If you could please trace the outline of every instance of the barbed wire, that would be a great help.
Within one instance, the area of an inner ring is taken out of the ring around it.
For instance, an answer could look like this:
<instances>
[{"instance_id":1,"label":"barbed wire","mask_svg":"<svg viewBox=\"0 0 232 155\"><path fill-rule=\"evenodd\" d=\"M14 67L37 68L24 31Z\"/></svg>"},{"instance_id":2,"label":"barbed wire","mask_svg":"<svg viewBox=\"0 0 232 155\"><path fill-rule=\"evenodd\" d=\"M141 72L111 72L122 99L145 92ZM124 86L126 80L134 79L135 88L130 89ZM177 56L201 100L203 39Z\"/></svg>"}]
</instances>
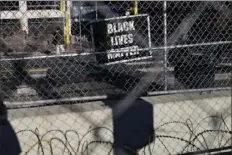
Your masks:
<instances>
[{"instance_id":1,"label":"barbed wire","mask_svg":"<svg viewBox=\"0 0 232 155\"><path fill-rule=\"evenodd\" d=\"M40 149L39 155L45 155L45 146L49 146L49 152L53 155L53 150L58 146L52 147L52 141L57 140L63 145L62 154L67 150L70 155L75 155L79 154L84 155L84 154L89 155L92 150L89 145L101 144L99 145L106 145L110 146L108 154L110 154L113 148L118 147L113 141L97 140L85 140L85 137L91 134L95 135L95 131L99 132L100 130L104 130L109 131L113 136L113 131L106 127L97 127L88 130L81 138L77 130L69 130L65 131L61 130L49 130L42 134L39 133L39 129L37 127L34 131L32 130L21 130L17 132L17 133L20 138L20 134L24 134L27 132L32 133L37 139L24 154L27 155L37 147L38 152ZM225 119L232 114L230 114L224 118L216 116L207 117L201 120L194 128L190 125L191 120L189 118L186 122L176 121L166 122L154 129L155 132L158 132L161 128L166 126L170 124L175 124L176 128L180 125L184 125L188 129L189 139L185 139L181 137L168 135L156 134L150 136L154 136L155 141L159 140L161 142L165 150L171 154L167 146L163 143L162 143L162 139L171 139L176 140L182 142L186 144L183 148L178 154L183 154L192 151L204 151L206 152L211 149L207 146L207 142L205 140L205 145L202 144L200 138L204 135L210 133L216 133L217 135L222 134L227 134L230 138L232 135L232 130L214 129L204 130L201 132L196 133L196 129L200 126L198 125L202 123L207 119L216 117L220 119L222 123L226 126ZM148 155L144 149L149 148L149 155L155 154L155 152L151 152L150 148L155 142L150 143L149 141L150 137L147 138L149 145L145 147L137 152L144 152L144 155ZM72 132L78 138L75 140L78 145L74 147L71 144L71 142L67 135ZM220 141L218 141L218 149L223 148L228 146L228 142L232 139L228 138L222 146ZM45 139L45 135L50 134L54 135L48 139ZM56 136L58 134L53 134L51 133L59 133L62 135L63 139ZM200 148L196 142L196 141L200 142L200 146L204 148L202 149ZM133 151L133 150L125 146L125 149ZM92 139L97 139L96 137Z\"/></svg>"},{"instance_id":2,"label":"barbed wire","mask_svg":"<svg viewBox=\"0 0 232 155\"><path fill-rule=\"evenodd\" d=\"M2 56L0 60L1 64L1 80L0 84L5 96L11 98L13 102L17 100L11 96L19 85L25 83L33 87L40 96L37 98L38 102L31 98L22 105L23 101L16 102L13 106L8 101L7 106L12 109L17 108L26 108L55 105L59 104L64 105L70 98L72 102L78 101L83 102L90 99L97 100L104 98L107 99L106 87L98 87L102 81L108 84L115 85L117 80L121 82L119 87L125 83L125 90L121 91L125 96L121 98L119 102L112 107L114 114L114 119L122 116L136 101L141 96L152 87L154 77L157 77L157 72L140 72L133 78L129 76L129 80L120 78L126 66L117 66L119 63L98 65L96 62L92 63L92 58L84 59L88 56L94 56L105 53L99 50L94 53L88 52L84 53L82 42L80 53L62 54L52 55L51 50L48 55L34 56L31 52L27 57L21 56L17 57L9 55L15 47L9 47L7 41L16 42L11 40L12 34L2 34L4 39L0 38L0 50L3 48L8 57ZM142 50L151 50L151 54L158 53L154 50L165 50L158 54L163 64L161 74L165 82L157 78L157 83L161 83L165 85L165 89L161 86L157 85L162 91L157 93L171 92L173 90L167 90L167 79L169 74L175 78L180 84L174 88L174 92L185 87L187 93L195 90L200 91L197 87L208 87L204 90L213 90L210 88L216 80L210 80L215 77L214 71L216 64L220 63L222 55L228 58L227 52L230 48L231 43L229 29L224 34L220 28L220 35L213 37L212 31L218 32L217 28L211 27L212 20L215 20L220 17L214 10L208 9L214 7L216 11L223 12L225 22L224 29L229 28L231 12L227 7L232 7L228 4L220 7L219 3L200 2L198 3L187 3L151 2L163 9L164 13L169 21L176 20L176 22L165 23L168 29L165 40L159 38L160 43L152 39L150 48L145 48ZM24 153L29 154L37 148L37 153L43 155L48 150L49 154L54 154L58 146L54 146L55 141L61 145L62 150L61 154L65 154L66 150L70 154L91 154L97 146L96 144L105 145L109 150L108 155L117 145L112 141L104 140L100 133L101 130L105 130L113 134L113 131L105 127L97 127L93 121L94 128L89 129L81 139L77 130L47 130L42 136L37 127L35 130L21 130L17 132L19 136L28 132L36 137L36 141ZM192 151L208 150L209 149L205 135L212 133L218 134L218 146L222 148L227 145L231 140L222 137L228 134L231 136L231 131L225 120L231 116L231 114L226 116L210 116L204 119L194 127L193 122L188 118L186 122L176 121L171 121L163 124L154 129L155 132L170 124L183 125L187 130L188 138L169 135L156 134L147 137L149 145L152 138L160 141L165 153L171 154L171 148L161 140L166 139L175 140L185 144L180 153ZM47 67L54 66L49 69L50 73L44 78L36 80L24 69L26 64L18 67L9 64L15 61L26 61L33 67L41 67L40 65ZM154 34L151 38L161 34L158 30L161 24L155 19L163 16L148 15L151 23L151 29ZM198 127L207 119L212 119L213 124L211 129L205 129L200 132L196 132ZM114 10L97 10L103 15L117 18L122 15ZM184 16L177 14L179 7L186 5L191 8L191 12ZM68 138L68 133L76 134L78 143L76 148L72 146ZM64 140L56 136L45 140L45 136L53 132L61 134ZM145 46L143 34L137 32L137 42ZM204 55L199 57L191 56L190 48L197 50L203 51L203 54L195 53L195 55ZM78 85L69 78L77 75L85 80L77 79L82 84ZM41 47L41 51L45 52L50 40L43 39L38 42L46 40ZM148 67L157 69L156 56L151 56L153 63ZM117 5L110 1L108 5L102 2L97 2L98 5L102 6L106 9L111 5ZM221 90L226 90L231 77L230 76L228 81L219 85L224 87L217 89ZM147 147L149 154L154 154L150 145L143 148L144 155L148 154L145 150ZM139 70L139 66L129 66L130 71L135 72ZM113 118L106 115L101 121L107 123ZM24 44L16 46L16 49L23 51L27 46ZM170 73L168 71L168 64L174 65L174 73ZM16 69L15 75L10 73L11 80L8 71L4 70L11 68ZM86 135L93 134L94 140L84 140ZM207 38L203 39L202 35L206 33L209 34L213 41ZM60 89L69 97L59 96ZM16 86L11 87L13 84L9 81L16 78ZM138 150L131 149L125 146L125 150L138 152ZM97 89L93 90L87 85L96 85ZM93 83L84 84L87 77ZM114 86L115 91L108 94L120 94ZM202 30L198 30L194 25L201 25ZM74 92L73 99L69 95L69 91ZM93 98L86 97L90 91L95 92L89 95ZM104 93L106 94L96 97L92 94L100 94ZM221 73L226 73L230 70L226 68ZM117 2L120 6L119 10L122 10L121 5L126 2L121 3ZM200 40L195 41L196 37L200 35ZM207 70L200 73L199 68ZM216 51L216 53L211 54L207 51ZM207 17L200 17L206 12ZM33 43L29 48L35 48ZM37 29L44 33L43 29ZM18 41L26 41L18 38ZM100 89L101 93L95 93ZM147 67L143 64L142 69ZM127 52L116 52L114 53L125 53ZM97 4L93 2L93 7ZM80 20L80 24L85 21ZM24 79L18 83L19 79ZM220 139L219 134L223 135ZM91 71L94 73L87 74ZM189 37L187 40L181 41ZM141 52L140 48L137 52ZM73 58L71 62L69 58ZM70 74L74 72L78 74ZM223 145L224 138L226 140ZM159 11L154 13L159 14ZM1 25L4 24L1 20ZM82 36L82 31L79 35ZM44 37L49 39L49 36ZM68 83L69 79L72 82ZM221 129L223 124L224 129ZM208 17L212 18L211 21ZM204 45L205 49L202 49ZM57 80L56 82L52 78ZM66 87L60 87L66 85Z\"/></svg>"}]
</instances>

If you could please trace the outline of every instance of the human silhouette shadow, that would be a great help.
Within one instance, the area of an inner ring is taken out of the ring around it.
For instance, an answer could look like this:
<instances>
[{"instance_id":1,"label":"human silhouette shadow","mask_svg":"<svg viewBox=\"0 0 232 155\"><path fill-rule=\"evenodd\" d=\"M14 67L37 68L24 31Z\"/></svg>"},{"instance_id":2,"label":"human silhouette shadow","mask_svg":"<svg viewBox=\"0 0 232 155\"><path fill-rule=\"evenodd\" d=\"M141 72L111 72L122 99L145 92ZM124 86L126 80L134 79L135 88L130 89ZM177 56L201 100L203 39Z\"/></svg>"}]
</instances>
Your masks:
<instances>
[{"instance_id":1,"label":"human silhouette shadow","mask_svg":"<svg viewBox=\"0 0 232 155\"><path fill-rule=\"evenodd\" d=\"M3 155L19 155L21 152L21 148L16 134L13 128L8 120L7 113L7 109L5 105L4 106L3 101L0 101L0 154Z\"/></svg>"},{"instance_id":2,"label":"human silhouette shadow","mask_svg":"<svg viewBox=\"0 0 232 155\"><path fill-rule=\"evenodd\" d=\"M133 103L133 105L128 108L124 113L119 116L116 115L118 115L116 110L115 107L119 102L111 103L113 102L107 103L109 102L105 101L105 104L112 108L113 120L114 146L114 154L117 155L136 155L138 150L153 142L154 140L154 121L153 116L154 114L153 109L153 105L150 103L142 99L139 99Z\"/></svg>"}]
</instances>

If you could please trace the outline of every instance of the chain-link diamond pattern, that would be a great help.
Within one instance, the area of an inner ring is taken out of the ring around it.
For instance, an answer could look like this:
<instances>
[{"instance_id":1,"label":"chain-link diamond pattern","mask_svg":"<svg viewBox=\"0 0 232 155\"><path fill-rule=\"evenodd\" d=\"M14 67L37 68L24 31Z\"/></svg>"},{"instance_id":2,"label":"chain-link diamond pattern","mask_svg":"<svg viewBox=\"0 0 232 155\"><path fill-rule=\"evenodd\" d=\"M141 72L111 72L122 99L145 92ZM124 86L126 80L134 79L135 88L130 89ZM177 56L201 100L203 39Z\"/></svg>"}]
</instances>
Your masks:
<instances>
[{"instance_id":1,"label":"chain-link diamond pattern","mask_svg":"<svg viewBox=\"0 0 232 155\"><path fill-rule=\"evenodd\" d=\"M21 154L37 154L41 155L54 154L85 155L94 154L139 155L155 154L162 155L170 154L201 153L212 152L218 148L227 150L231 143L231 87L232 27L232 2L227 1L222 2L138 1L72 1L59 0L55 1L0 1L0 132L0 136L7 135L6 131L16 130L21 148ZM7 146L12 146L0 137L0 155ZM10 123L12 127L4 127Z\"/></svg>"}]
</instances>

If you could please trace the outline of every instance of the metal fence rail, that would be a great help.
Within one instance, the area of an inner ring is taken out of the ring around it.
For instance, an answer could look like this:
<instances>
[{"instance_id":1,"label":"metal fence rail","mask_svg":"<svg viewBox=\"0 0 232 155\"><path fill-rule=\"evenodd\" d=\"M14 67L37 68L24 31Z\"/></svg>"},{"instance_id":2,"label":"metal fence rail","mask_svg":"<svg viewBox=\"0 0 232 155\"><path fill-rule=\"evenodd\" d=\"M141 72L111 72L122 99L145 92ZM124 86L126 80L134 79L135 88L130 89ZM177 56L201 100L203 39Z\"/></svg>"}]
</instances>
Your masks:
<instances>
[{"instance_id":1,"label":"metal fence rail","mask_svg":"<svg viewBox=\"0 0 232 155\"><path fill-rule=\"evenodd\" d=\"M98 64L96 58L106 51L93 48L93 34L91 31L91 21L98 21L103 17L109 20L116 17L121 19L129 17L125 15L127 11L133 16L133 2L107 2L88 2L88 4L83 2L66 3L62 2L66 8L63 13L61 12L59 20L57 20L57 16L53 16L55 10L47 10L48 17L45 16L26 20L20 19L16 22L11 23L12 26L17 25L11 32L8 28L10 25L6 23L7 19L1 20L1 28L2 32L1 45L1 78L6 79L11 83L15 81L13 72L7 72L9 68L14 69L14 64L24 60L26 69L30 69L32 74L40 75L37 68L50 68L52 75L45 71L46 76L53 76L56 84L50 87L49 93L58 93L61 98L69 96L75 97L85 95L92 96L87 92L103 90L95 96L122 93L128 93L131 87L135 86L137 81L147 72L154 72L154 76L147 92L175 90L187 89L218 88L228 87L231 82L231 78L229 74L231 67L231 60L229 59L231 54L231 20L230 15L231 2L218 3L206 2L138 2L138 14L149 14L149 23L141 23L136 31L143 40L150 34L150 43L148 49L152 56L142 57L134 56L134 58L123 60L115 60L105 63L106 66ZM65 46L65 53L56 54L56 45L54 44L53 33L56 27L60 27L63 35L61 40ZM57 83L69 83L66 85L87 85L92 82L96 88L81 88L87 93L65 92L66 88ZM71 76L80 76L78 74L84 78L76 81L65 82L65 80ZM2 92L10 92L14 94L15 91L8 87L5 82L1 82L2 88L7 88ZM119 88L118 81L126 81L125 77L129 78L130 83L125 83L125 88ZM113 72L119 74L123 73L123 76L112 77L106 72ZM105 68L104 72L90 73L95 72L93 66L99 68ZM30 97L26 100L42 99L46 99L42 96L40 97ZM72 44L67 43L67 33L71 36ZM5 97L13 101L17 101L7 93ZM26 7L32 3L21 3L20 7ZM70 14L71 19L67 24L66 13ZM27 33L25 34L21 33L19 24ZM124 51L117 50L114 55L124 53ZM227 8L227 12L222 13L221 7ZM76 62L71 64L74 67L71 73L71 66L66 66L72 62ZM146 48L137 49L137 51L142 53ZM91 81L86 82L84 77L90 77ZM41 77L34 81L45 80L41 74ZM101 83L97 81L98 77L104 79ZM56 63L52 64L51 61L60 62L61 67ZM112 89L119 89L115 93L108 90ZM63 90L64 95L59 94L58 90ZM6 15L9 11L7 12L2 11L2 16ZM23 77L21 82L25 83L26 79ZM33 89L35 84L30 85L26 84ZM51 2L55 6L60 3ZM18 40L22 40L26 40L18 44ZM82 72L78 72L77 68L81 68ZM43 84L38 84L42 87L47 87ZM145 32L148 27L150 33ZM15 3L9 3L14 7ZM22 9L18 11L24 14ZM134 44L141 44L140 41ZM13 78L9 81L9 76ZM61 77L65 78L63 82ZM92 10L88 10L91 6ZM7 30L8 34L4 34Z\"/></svg>"},{"instance_id":2,"label":"metal fence rail","mask_svg":"<svg viewBox=\"0 0 232 155\"><path fill-rule=\"evenodd\" d=\"M137 98L147 96L189 94L197 92L212 92L219 93L231 91L232 37L232 2L209 2L147 1L91 1L87 2L77 1L14 1L10 2L4 1L0 2L0 94L8 108L25 108L52 105L102 100L117 99L127 96L128 104ZM180 153L199 151L198 145L193 142L194 146L187 145L183 152L178 149L172 151ZM161 144L167 152L155 152L159 154L164 154L172 150ZM164 135L156 138L169 138L177 140L174 136L168 137ZM223 130L219 131L230 135L230 129ZM228 97L224 103L228 104ZM192 132L189 137L192 138Z\"/></svg>"}]
</instances>

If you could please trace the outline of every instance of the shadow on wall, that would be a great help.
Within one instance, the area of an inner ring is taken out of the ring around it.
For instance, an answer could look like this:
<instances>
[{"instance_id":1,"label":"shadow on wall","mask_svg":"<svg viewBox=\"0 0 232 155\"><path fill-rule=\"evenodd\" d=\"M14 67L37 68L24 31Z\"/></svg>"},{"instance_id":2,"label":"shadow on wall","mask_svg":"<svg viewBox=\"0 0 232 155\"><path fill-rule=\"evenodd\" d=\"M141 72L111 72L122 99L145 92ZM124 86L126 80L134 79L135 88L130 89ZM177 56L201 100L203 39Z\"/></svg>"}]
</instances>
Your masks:
<instances>
[{"instance_id":1,"label":"shadow on wall","mask_svg":"<svg viewBox=\"0 0 232 155\"><path fill-rule=\"evenodd\" d=\"M3 155L19 155L21 152L21 150L19 142L16 134L10 123L7 119L7 111L6 107L0 99L0 154Z\"/></svg>"},{"instance_id":2,"label":"shadow on wall","mask_svg":"<svg viewBox=\"0 0 232 155\"><path fill-rule=\"evenodd\" d=\"M120 102L110 103L105 102L105 104L109 106L112 110L113 118L113 124L114 142L115 146L114 147L114 151L116 155L120 154L121 155L136 155L138 150L153 142L154 140L154 127L153 114L154 116L153 109L153 105L141 99L139 99L121 115L118 117L116 117L117 110L116 112L115 107Z\"/></svg>"}]
</instances>

